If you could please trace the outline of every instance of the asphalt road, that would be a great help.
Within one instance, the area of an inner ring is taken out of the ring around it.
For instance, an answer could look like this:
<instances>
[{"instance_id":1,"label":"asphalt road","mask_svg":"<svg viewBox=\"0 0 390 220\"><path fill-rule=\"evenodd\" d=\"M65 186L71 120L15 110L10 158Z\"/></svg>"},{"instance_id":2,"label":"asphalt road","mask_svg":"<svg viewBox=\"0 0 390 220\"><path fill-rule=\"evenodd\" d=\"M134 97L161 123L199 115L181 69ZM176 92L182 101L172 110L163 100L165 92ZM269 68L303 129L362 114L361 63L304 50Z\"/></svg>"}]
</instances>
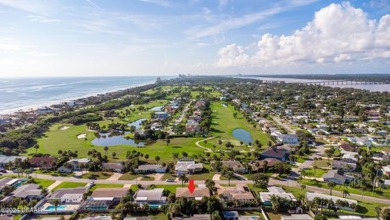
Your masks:
<instances>
[{"instance_id":1,"label":"asphalt road","mask_svg":"<svg viewBox=\"0 0 390 220\"><path fill-rule=\"evenodd\" d=\"M136 184L149 185L153 184L160 185L181 185L181 182L152 181L147 181L125 180L96 180L84 179L72 177L63 177L53 176L42 174L31 174L32 177L57 181L70 182L79 182L88 183L93 182L97 184L123 184L132 185ZM368 196L364 196L363 199L361 195L350 193L350 195L346 198L363 200L368 202L373 202L385 204L390 205L390 199L379 198ZM292 180L287 180L283 181L270 178L269 185L279 185L296 187L300 188L300 184L296 181ZM326 189L313 186L308 186L307 184L306 189L318 193L329 194L329 189ZM253 181L249 180L231 180L230 183L233 184L253 184ZM218 184L228 184L228 180L216 180L215 183ZM333 190L333 195L342 197L342 192ZM205 180L196 180L194 184L204 184ZM16 175L13 173L7 173L6 175Z\"/></svg>"}]
</instances>

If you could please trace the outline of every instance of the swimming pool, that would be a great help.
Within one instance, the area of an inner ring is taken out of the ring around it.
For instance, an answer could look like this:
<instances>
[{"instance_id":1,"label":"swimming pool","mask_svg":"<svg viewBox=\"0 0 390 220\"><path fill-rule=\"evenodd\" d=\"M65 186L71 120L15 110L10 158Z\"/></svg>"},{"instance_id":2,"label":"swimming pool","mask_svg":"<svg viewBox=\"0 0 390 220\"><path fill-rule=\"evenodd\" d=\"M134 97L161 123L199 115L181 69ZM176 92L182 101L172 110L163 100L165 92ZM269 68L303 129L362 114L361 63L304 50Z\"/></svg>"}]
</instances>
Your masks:
<instances>
[{"instance_id":1,"label":"swimming pool","mask_svg":"<svg viewBox=\"0 0 390 220\"><path fill-rule=\"evenodd\" d=\"M161 205L150 204L149 206L150 208L157 209L161 207Z\"/></svg>"},{"instance_id":2,"label":"swimming pool","mask_svg":"<svg viewBox=\"0 0 390 220\"><path fill-rule=\"evenodd\" d=\"M50 205L46 207L45 210L46 211L55 211L56 210L54 205ZM64 205L60 205L58 206L57 207L57 211L64 210L66 210L66 206Z\"/></svg>"}]
</instances>

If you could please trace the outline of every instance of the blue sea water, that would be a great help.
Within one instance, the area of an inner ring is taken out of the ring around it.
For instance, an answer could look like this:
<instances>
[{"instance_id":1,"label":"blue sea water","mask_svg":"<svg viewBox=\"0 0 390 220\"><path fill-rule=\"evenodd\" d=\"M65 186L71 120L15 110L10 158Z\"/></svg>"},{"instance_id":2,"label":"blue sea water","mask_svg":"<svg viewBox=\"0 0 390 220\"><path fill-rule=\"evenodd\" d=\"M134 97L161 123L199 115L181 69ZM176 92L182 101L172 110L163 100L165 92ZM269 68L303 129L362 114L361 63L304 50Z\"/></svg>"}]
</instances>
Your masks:
<instances>
[{"instance_id":1,"label":"blue sea water","mask_svg":"<svg viewBox=\"0 0 390 220\"><path fill-rule=\"evenodd\" d=\"M140 77L80 77L58 78L20 78L10 79L0 78L0 114L9 113L19 110L23 110L40 107L88 96L137 86L156 82L157 76L142 76ZM167 79L168 77L162 77L162 79Z\"/></svg>"}]
</instances>

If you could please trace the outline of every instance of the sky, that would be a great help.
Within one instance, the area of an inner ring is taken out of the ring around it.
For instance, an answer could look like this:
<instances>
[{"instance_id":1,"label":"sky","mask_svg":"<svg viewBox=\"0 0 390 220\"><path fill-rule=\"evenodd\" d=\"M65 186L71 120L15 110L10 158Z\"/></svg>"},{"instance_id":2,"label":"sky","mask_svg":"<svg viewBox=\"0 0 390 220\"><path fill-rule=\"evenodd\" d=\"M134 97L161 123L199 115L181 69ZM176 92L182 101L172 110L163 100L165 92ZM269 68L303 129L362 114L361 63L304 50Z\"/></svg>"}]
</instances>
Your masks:
<instances>
[{"instance_id":1,"label":"sky","mask_svg":"<svg viewBox=\"0 0 390 220\"><path fill-rule=\"evenodd\" d=\"M196 74L290 74L390 73L390 0L361 0L339 1L317 0L127 0L0 0L0 77L94 76L126 76Z\"/></svg>"}]
</instances>

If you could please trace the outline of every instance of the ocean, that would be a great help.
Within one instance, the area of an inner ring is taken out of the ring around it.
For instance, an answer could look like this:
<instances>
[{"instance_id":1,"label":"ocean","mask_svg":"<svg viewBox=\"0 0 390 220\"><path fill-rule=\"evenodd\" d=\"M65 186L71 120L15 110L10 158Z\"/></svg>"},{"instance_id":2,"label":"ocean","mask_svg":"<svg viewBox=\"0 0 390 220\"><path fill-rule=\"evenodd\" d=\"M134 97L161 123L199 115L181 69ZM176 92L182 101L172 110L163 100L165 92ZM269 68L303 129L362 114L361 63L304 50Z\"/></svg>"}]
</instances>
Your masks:
<instances>
[{"instance_id":1,"label":"ocean","mask_svg":"<svg viewBox=\"0 0 390 220\"><path fill-rule=\"evenodd\" d=\"M15 112L19 110L26 110L63 102L73 100L78 98L90 96L107 92L119 90L156 82L157 76L143 76L141 77L85 77L51 78L0 78L0 114L5 114ZM170 77L160 77L163 79L167 79Z\"/></svg>"}]
</instances>

